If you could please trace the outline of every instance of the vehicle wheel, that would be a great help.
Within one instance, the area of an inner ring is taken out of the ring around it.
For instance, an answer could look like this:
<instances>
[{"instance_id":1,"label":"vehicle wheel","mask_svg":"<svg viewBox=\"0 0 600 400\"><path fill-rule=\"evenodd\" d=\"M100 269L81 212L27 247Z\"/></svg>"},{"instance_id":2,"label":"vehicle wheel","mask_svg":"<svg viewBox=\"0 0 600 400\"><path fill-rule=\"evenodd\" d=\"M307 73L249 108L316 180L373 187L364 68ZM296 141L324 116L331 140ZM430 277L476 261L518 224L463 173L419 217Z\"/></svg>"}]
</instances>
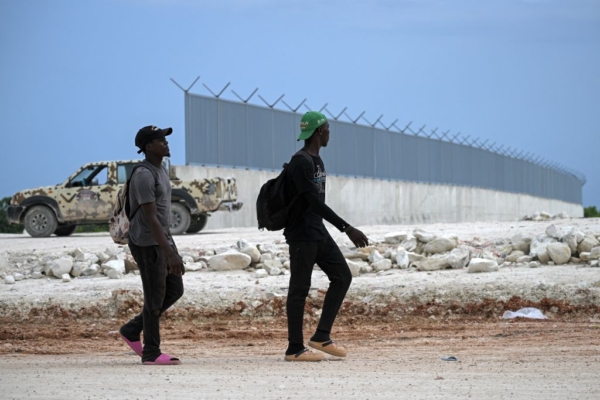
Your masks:
<instances>
[{"instance_id":1,"label":"vehicle wheel","mask_svg":"<svg viewBox=\"0 0 600 400\"><path fill-rule=\"evenodd\" d=\"M57 236L69 236L76 230L77 226L78 225L59 225L53 233Z\"/></svg>"},{"instance_id":2,"label":"vehicle wheel","mask_svg":"<svg viewBox=\"0 0 600 400\"><path fill-rule=\"evenodd\" d=\"M33 237L47 237L54 233L58 224L55 214L48 206L38 205L29 209L26 213L24 221L25 230Z\"/></svg>"},{"instance_id":3,"label":"vehicle wheel","mask_svg":"<svg viewBox=\"0 0 600 400\"><path fill-rule=\"evenodd\" d=\"M179 203L171 203L171 221L170 226L171 234L176 235L182 234L187 231L190 225L191 220L191 216L188 210L183 204Z\"/></svg>"},{"instance_id":4,"label":"vehicle wheel","mask_svg":"<svg viewBox=\"0 0 600 400\"><path fill-rule=\"evenodd\" d=\"M186 232L189 233L196 233L202 230L206 225L208 218L209 217L205 214L200 214L192 217L190 225Z\"/></svg>"}]
</instances>

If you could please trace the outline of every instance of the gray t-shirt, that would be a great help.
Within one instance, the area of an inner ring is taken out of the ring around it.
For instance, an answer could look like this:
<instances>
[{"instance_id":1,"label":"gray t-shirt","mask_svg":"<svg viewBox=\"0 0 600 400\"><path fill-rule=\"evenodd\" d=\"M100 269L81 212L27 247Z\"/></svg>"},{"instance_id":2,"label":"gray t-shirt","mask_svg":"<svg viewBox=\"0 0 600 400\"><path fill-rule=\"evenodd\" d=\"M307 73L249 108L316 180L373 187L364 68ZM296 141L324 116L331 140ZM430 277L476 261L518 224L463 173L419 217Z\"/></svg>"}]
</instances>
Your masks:
<instances>
[{"instance_id":1,"label":"gray t-shirt","mask_svg":"<svg viewBox=\"0 0 600 400\"><path fill-rule=\"evenodd\" d=\"M134 172L131 179L129 191L130 213L132 213L136 210L134 217L130 222L129 236L131 241L136 245L141 246L149 246L158 245L152 236L149 223L141 208L137 208L142 204L155 202L157 210L157 217L166 234L169 232L171 213L171 188L169 176L162 166L158 168L145 160L142 167L138 167ZM156 182L154 175L148 168L153 168L158 176L158 182ZM170 235L167 235L169 243L173 243Z\"/></svg>"}]
</instances>

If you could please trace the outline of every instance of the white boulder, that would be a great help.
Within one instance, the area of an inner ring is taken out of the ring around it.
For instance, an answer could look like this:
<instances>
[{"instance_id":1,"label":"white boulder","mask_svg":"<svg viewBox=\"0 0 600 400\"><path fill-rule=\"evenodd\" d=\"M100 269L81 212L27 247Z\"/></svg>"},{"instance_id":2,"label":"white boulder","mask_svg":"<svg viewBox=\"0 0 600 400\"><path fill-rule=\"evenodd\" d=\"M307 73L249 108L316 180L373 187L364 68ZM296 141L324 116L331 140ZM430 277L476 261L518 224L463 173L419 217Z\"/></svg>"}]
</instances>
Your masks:
<instances>
[{"instance_id":1,"label":"white boulder","mask_svg":"<svg viewBox=\"0 0 600 400\"><path fill-rule=\"evenodd\" d=\"M540 263L543 264L547 264L552 261L551 260L548 254L546 249L544 249L544 250L537 254L537 258Z\"/></svg>"},{"instance_id":2,"label":"white boulder","mask_svg":"<svg viewBox=\"0 0 600 400\"><path fill-rule=\"evenodd\" d=\"M209 259L208 265L211 269L216 271L237 270L241 270L248 267L251 263L251 258L249 255L235 251L236 250L232 250L213 256Z\"/></svg>"},{"instance_id":3,"label":"white boulder","mask_svg":"<svg viewBox=\"0 0 600 400\"><path fill-rule=\"evenodd\" d=\"M418 241L417 243L417 239L413 237L402 242L400 245L401 246L405 249L410 252L414 251L417 247Z\"/></svg>"},{"instance_id":4,"label":"white boulder","mask_svg":"<svg viewBox=\"0 0 600 400\"><path fill-rule=\"evenodd\" d=\"M97 257L99 262L102 263L103 263L110 260L110 256L104 252L100 252L96 255Z\"/></svg>"},{"instance_id":5,"label":"white boulder","mask_svg":"<svg viewBox=\"0 0 600 400\"><path fill-rule=\"evenodd\" d=\"M577 254L578 252L578 245L580 240L578 239L578 235L574 232L571 234L564 236L561 241L569 246L570 250L572 254ZM583 236L582 239L583 241Z\"/></svg>"},{"instance_id":6,"label":"white boulder","mask_svg":"<svg viewBox=\"0 0 600 400\"><path fill-rule=\"evenodd\" d=\"M98 274L100 270L100 266L97 264L91 264L82 271L81 275L86 276L92 276Z\"/></svg>"},{"instance_id":7,"label":"white boulder","mask_svg":"<svg viewBox=\"0 0 600 400\"><path fill-rule=\"evenodd\" d=\"M408 251L407 254L409 259L409 263L413 263L421 261L425 259L426 257L426 256L416 253Z\"/></svg>"},{"instance_id":8,"label":"white boulder","mask_svg":"<svg viewBox=\"0 0 600 400\"><path fill-rule=\"evenodd\" d=\"M368 258L368 259L371 263L375 263L377 262L385 259L377 250L373 250L370 254Z\"/></svg>"},{"instance_id":9,"label":"white boulder","mask_svg":"<svg viewBox=\"0 0 600 400\"><path fill-rule=\"evenodd\" d=\"M262 263L267 260L271 260L273 259L273 255L270 253L264 253L260 255L259 262Z\"/></svg>"},{"instance_id":10,"label":"white boulder","mask_svg":"<svg viewBox=\"0 0 600 400\"><path fill-rule=\"evenodd\" d=\"M191 272L198 271L202 269L206 268L206 264L202 261L198 261L200 262L186 263L184 266L186 272Z\"/></svg>"},{"instance_id":11,"label":"white boulder","mask_svg":"<svg viewBox=\"0 0 600 400\"><path fill-rule=\"evenodd\" d=\"M236 244L238 250L240 250L244 248L252 246L252 244L245 239L239 239Z\"/></svg>"},{"instance_id":12,"label":"white boulder","mask_svg":"<svg viewBox=\"0 0 600 400\"><path fill-rule=\"evenodd\" d=\"M192 263L194 262L194 258L190 255L181 255L181 258L184 263Z\"/></svg>"},{"instance_id":13,"label":"white boulder","mask_svg":"<svg viewBox=\"0 0 600 400\"><path fill-rule=\"evenodd\" d=\"M571 226L567 226L557 227L553 224L546 228L545 232L547 236L554 238L558 240L562 240L564 237L573 233L575 229Z\"/></svg>"},{"instance_id":14,"label":"white boulder","mask_svg":"<svg viewBox=\"0 0 600 400\"><path fill-rule=\"evenodd\" d=\"M600 259L600 246L596 247L595 247L590 251L589 255L589 259L594 260Z\"/></svg>"},{"instance_id":15,"label":"white boulder","mask_svg":"<svg viewBox=\"0 0 600 400\"><path fill-rule=\"evenodd\" d=\"M587 235L578 245L578 251L579 253L586 252L591 252L592 249L597 246L600 245L599 241L592 235Z\"/></svg>"},{"instance_id":16,"label":"white boulder","mask_svg":"<svg viewBox=\"0 0 600 400\"><path fill-rule=\"evenodd\" d=\"M407 237L407 233L405 232L392 232L385 235L384 236L384 241L387 243L391 244L395 244L403 242Z\"/></svg>"},{"instance_id":17,"label":"white boulder","mask_svg":"<svg viewBox=\"0 0 600 400\"><path fill-rule=\"evenodd\" d=\"M118 274L125 274L126 271L125 266L125 261L123 260L111 260L106 262L101 265L104 274L108 276L108 271L114 270Z\"/></svg>"},{"instance_id":18,"label":"white boulder","mask_svg":"<svg viewBox=\"0 0 600 400\"><path fill-rule=\"evenodd\" d=\"M421 229L417 229L413 231L413 236L423 243L427 243L435 239L436 235L432 232Z\"/></svg>"},{"instance_id":19,"label":"white boulder","mask_svg":"<svg viewBox=\"0 0 600 400\"><path fill-rule=\"evenodd\" d=\"M122 273L121 273L116 269L112 269L108 268L110 269L105 269L105 275L111 279L119 279L122 277Z\"/></svg>"},{"instance_id":20,"label":"white boulder","mask_svg":"<svg viewBox=\"0 0 600 400\"><path fill-rule=\"evenodd\" d=\"M525 254L529 254L530 252L530 247L532 240L532 238L524 235L520 233L516 233L511 239L511 242L513 250L516 250L521 251Z\"/></svg>"},{"instance_id":21,"label":"white boulder","mask_svg":"<svg viewBox=\"0 0 600 400\"><path fill-rule=\"evenodd\" d=\"M261 253L269 253L276 254L278 250L277 246L276 246L272 244L258 244L257 247Z\"/></svg>"},{"instance_id":22,"label":"white boulder","mask_svg":"<svg viewBox=\"0 0 600 400\"><path fill-rule=\"evenodd\" d=\"M264 278L265 278L269 275L267 271L263 269L259 269L255 271L254 276L259 279Z\"/></svg>"},{"instance_id":23,"label":"white boulder","mask_svg":"<svg viewBox=\"0 0 600 400\"><path fill-rule=\"evenodd\" d=\"M384 252L383 257L387 259L395 259L396 251L393 249L389 248Z\"/></svg>"},{"instance_id":24,"label":"white boulder","mask_svg":"<svg viewBox=\"0 0 600 400\"><path fill-rule=\"evenodd\" d=\"M520 257L515 261L518 263L524 264L528 263L532 261L532 257L530 256L525 255Z\"/></svg>"},{"instance_id":25,"label":"white boulder","mask_svg":"<svg viewBox=\"0 0 600 400\"><path fill-rule=\"evenodd\" d=\"M435 254L444 253L450 251L455 248L457 244L454 240L444 237L438 237L426 243L422 251L427 254Z\"/></svg>"},{"instance_id":26,"label":"white boulder","mask_svg":"<svg viewBox=\"0 0 600 400\"><path fill-rule=\"evenodd\" d=\"M463 247L458 247L453 249L447 257L447 261L449 265L452 269L461 269L465 267L469 261L470 255L470 249Z\"/></svg>"},{"instance_id":27,"label":"white boulder","mask_svg":"<svg viewBox=\"0 0 600 400\"><path fill-rule=\"evenodd\" d=\"M506 261L509 262L516 262L520 257L524 256L524 252L519 250L514 250L506 257Z\"/></svg>"},{"instance_id":28,"label":"white boulder","mask_svg":"<svg viewBox=\"0 0 600 400\"><path fill-rule=\"evenodd\" d=\"M76 261L84 261L85 259L85 253L81 248L77 248L73 251L72 255Z\"/></svg>"},{"instance_id":29,"label":"white boulder","mask_svg":"<svg viewBox=\"0 0 600 400\"><path fill-rule=\"evenodd\" d=\"M396 259L397 266L401 269L407 269L410 263L408 252L404 247L400 246L397 248L395 260Z\"/></svg>"},{"instance_id":30,"label":"white boulder","mask_svg":"<svg viewBox=\"0 0 600 400\"><path fill-rule=\"evenodd\" d=\"M69 257L63 257L55 260L51 263L49 267L51 272L55 277L60 278L65 274L69 274L73 266L73 258Z\"/></svg>"},{"instance_id":31,"label":"white boulder","mask_svg":"<svg viewBox=\"0 0 600 400\"><path fill-rule=\"evenodd\" d=\"M104 252L104 253L110 257L116 257L120 252L119 248L116 246L112 246L114 247L107 247ZM100 256L99 257L100 259Z\"/></svg>"},{"instance_id":32,"label":"white boulder","mask_svg":"<svg viewBox=\"0 0 600 400\"><path fill-rule=\"evenodd\" d=\"M280 270L282 267L282 263L278 260L265 260L263 264L263 267L269 274L274 275L270 272L274 269L276 269Z\"/></svg>"},{"instance_id":33,"label":"white boulder","mask_svg":"<svg viewBox=\"0 0 600 400\"><path fill-rule=\"evenodd\" d=\"M548 244L547 248L546 248L548 255L555 265L561 265L567 263L571 257L571 250L567 244L558 242L559 243L552 243Z\"/></svg>"},{"instance_id":34,"label":"white boulder","mask_svg":"<svg viewBox=\"0 0 600 400\"><path fill-rule=\"evenodd\" d=\"M479 258L474 258L469 262L468 273L491 272L498 271L499 267L496 261L487 259Z\"/></svg>"},{"instance_id":35,"label":"white boulder","mask_svg":"<svg viewBox=\"0 0 600 400\"><path fill-rule=\"evenodd\" d=\"M75 277L81 276L83 271L88 267L88 263L86 262L78 261L76 262L75 262L71 270L71 274L74 278Z\"/></svg>"},{"instance_id":36,"label":"white boulder","mask_svg":"<svg viewBox=\"0 0 600 400\"><path fill-rule=\"evenodd\" d=\"M373 270L377 272L391 269L392 265L392 261L384 258L371 264Z\"/></svg>"},{"instance_id":37,"label":"white boulder","mask_svg":"<svg viewBox=\"0 0 600 400\"><path fill-rule=\"evenodd\" d=\"M359 259L367 262L369 254L365 251L367 249L355 248L350 248L344 245L340 245L339 247L342 254L346 259Z\"/></svg>"},{"instance_id":38,"label":"white boulder","mask_svg":"<svg viewBox=\"0 0 600 400\"><path fill-rule=\"evenodd\" d=\"M251 259L251 263L257 263L259 262L261 258L261 254L257 247L249 245L249 246L244 247L239 250L241 254L242 253L248 255Z\"/></svg>"},{"instance_id":39,"label":"white boulder","mask_svg":"<svg viewBox=\"0 0 600 400\"><path fill-rule=\"evenodd\" d=\"M346 263L347 263L353 277L358 277L360 274L360 264L354 261L347 259L346 258Z\"/></svg>"},{"instance_id":40,"label":"white boulder","mask_svg":"<svg viewBox=\"0 0 600 400\"><path fill-rule=\"evenodd\" d=\"M416 267L418 271L428 271L441 270L450 267L448 260L449 256L448 254L438 254L430 257L425 258L420 261L416 261L413 263Z\"/></svg>"},{"instance_id":41,"label":"white boulder","mask_svg":"<svg viewBox=\"0 0 600 400\"><path fill-rule=\"evenodd\" d=\"M7 284L15 284L16 281L12 275L6 275L4 278L4 283Z\"/></svg>"},{"instance_id":42,"label":"white boulder","mask_svg":"<svg viewBox=\"0 0 600 400\"><path fill-rule=\"evenodd\" d=\"M546 247L549 245L547 244L556 242L557 240L544 234L536 237L531 241L530 251L529 255L533 257L538 257L539 254L546 252Z\"/></svg>"}]
</instances>

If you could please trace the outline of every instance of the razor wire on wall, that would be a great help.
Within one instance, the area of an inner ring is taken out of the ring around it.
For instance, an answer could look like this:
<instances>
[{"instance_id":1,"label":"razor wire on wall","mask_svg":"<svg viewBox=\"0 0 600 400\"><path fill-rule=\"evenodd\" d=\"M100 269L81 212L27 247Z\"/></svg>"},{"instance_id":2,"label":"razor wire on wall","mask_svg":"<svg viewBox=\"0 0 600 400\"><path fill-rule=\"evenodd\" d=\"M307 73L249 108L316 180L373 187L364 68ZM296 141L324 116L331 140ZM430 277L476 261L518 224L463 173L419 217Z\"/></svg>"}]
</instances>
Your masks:
<instances>
[{"instance_id":1,"label":"razor wire on wall","mask_svg":"<svg viewBox=\"0 0 600 400\"><path fill-rule=\"evenodd\" d=\"M258 88L245 98L231 91L240 101L225 100L222 96L229 84L217 93L204 84L211 96L192 94L188 91L198 82L198 78L186 90L174 81L185 95L186 164L272 170L279 170L304 143L296 141L303 109L328 113L331 132L330 146L322 150L328 174L332 175L478 187L560 200L578 204L582 204L582 187L585 183L585 176L559 164L528 153L456 133L440 132L438 128L429 129L424 125L417 129L412 129L412 121L400 128L397 120L386 126L380 116L372 123L366 118L364 111L354 118L347 114L347 107L333 115L326 105L316 109L309 107L304 99L296 108L288 105L281 96L272 104L259 95L266 106L248 103L257 92ZM280 102L290 110L275 108Z\"/></svg>"}]
</instances>

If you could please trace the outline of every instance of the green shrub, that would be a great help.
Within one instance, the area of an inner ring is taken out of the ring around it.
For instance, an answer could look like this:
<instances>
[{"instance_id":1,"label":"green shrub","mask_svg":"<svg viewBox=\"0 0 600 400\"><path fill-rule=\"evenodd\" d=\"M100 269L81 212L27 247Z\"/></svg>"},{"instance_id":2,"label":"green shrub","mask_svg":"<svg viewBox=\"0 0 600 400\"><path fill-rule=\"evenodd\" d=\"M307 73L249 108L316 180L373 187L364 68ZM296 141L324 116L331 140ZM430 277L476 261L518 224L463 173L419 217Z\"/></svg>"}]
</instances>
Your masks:
<instances>
[{"instance_id":1,"label":"green shrub","mask_svg":"<svg viewBox=\"0 0 600 400\"><path fill-rule=\"evenodd\" d=\"M9 224L7 218L7 209L10 203L10 197L5 197L0 200L0 233L22 233L24 229L23 225L13 224Z\"/></svg>"},{"instance_id":2,"label":"green shrub","mask_svg":"<svg viewBox=\"0 0 600 400\"><path fill-rule=\"evenodd\" d=\"M584 207L584 218L596 218L600 217L600 213L595 206Z\"/></svg>"}]
</instances>

